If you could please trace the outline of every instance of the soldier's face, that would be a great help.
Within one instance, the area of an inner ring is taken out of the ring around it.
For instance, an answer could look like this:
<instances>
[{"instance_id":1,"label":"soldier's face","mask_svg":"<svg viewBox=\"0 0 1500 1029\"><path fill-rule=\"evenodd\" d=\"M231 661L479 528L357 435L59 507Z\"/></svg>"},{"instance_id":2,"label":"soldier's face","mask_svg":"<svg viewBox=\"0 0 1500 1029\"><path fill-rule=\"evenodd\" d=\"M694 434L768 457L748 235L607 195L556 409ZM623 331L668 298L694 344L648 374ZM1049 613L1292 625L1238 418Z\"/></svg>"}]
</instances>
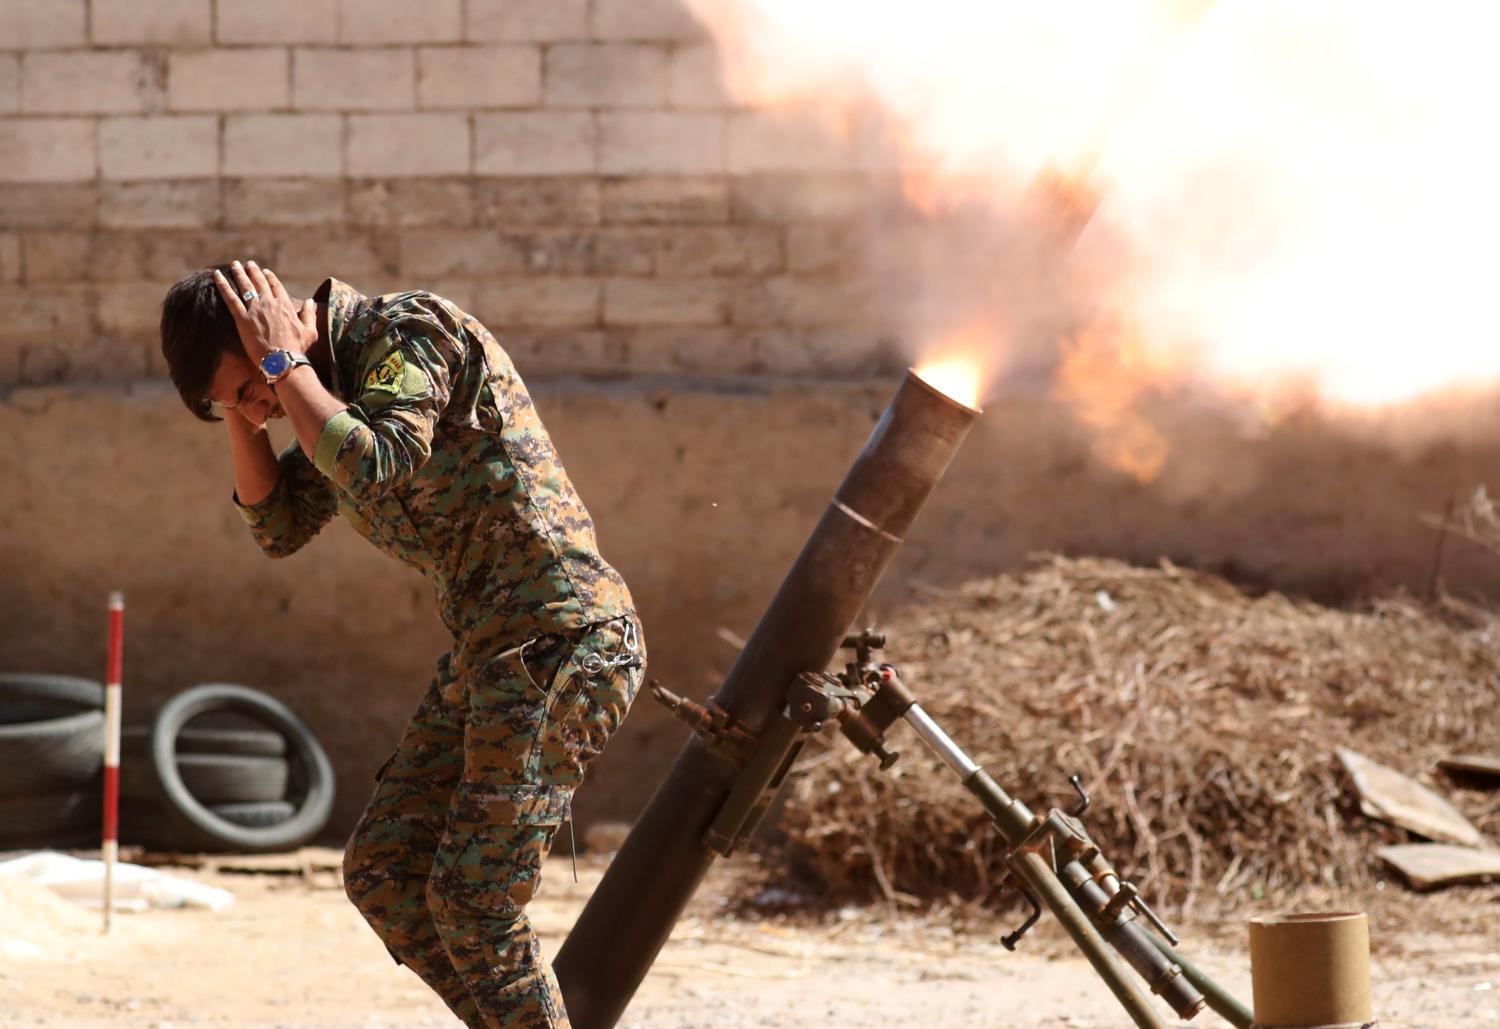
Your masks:
<instances>
[{"instance_id":1,"label":"soldier's face","mask_svg":"<svg viewBox=\"0 0 1500 1029\"><path fill-rule=\"evenodd\" d=\"M256 366L247 357L231 354L223 354L209 391L210 400L227 412L234 412L253 425L263 426L267 419L284 417L284 412L275 395Z\"/></svg>"}]
</instances>

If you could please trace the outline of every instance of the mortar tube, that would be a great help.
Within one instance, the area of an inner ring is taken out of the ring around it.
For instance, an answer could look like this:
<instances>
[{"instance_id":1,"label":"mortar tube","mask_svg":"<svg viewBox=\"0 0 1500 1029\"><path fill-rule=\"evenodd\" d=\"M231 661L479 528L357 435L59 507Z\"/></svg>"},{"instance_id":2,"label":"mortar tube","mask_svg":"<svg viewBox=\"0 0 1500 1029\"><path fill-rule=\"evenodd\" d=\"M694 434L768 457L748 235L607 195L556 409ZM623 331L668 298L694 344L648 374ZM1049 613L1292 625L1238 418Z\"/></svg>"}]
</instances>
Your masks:
<instances>
[{"instance_id":1,"label":"mortar tube","mask_svg":"<svg viewBox=\"0 0 1500 1029\"><path fill-rule=\"evenodd\" d=\"M713 699L736 721L757 735L784 701L787 689L801 672L826 669L979 412L950 398L909 372ZM582 1029L606 1029L616 1024L716 855L703 844L703 836L731 789L737 768L696 736L690 739L621 847L553 963L572 1024Z\"/></svg>"}]
</instances>

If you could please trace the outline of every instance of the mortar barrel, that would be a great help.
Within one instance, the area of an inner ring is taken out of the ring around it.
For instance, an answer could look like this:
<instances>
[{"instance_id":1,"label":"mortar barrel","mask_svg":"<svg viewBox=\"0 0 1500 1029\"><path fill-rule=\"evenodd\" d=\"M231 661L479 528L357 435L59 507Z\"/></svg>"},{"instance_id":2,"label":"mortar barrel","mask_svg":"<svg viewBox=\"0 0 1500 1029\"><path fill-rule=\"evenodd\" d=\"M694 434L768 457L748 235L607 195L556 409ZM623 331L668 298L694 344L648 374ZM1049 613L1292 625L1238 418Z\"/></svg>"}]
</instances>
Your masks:
<instances>
[{"instance_id":1,"label":"mortar barrel","mask_svg":"<svg viewBox=\"0 0 1500 1029\"><path fill-rule=\"evenodd\" d=\"M1253 918L1249 924L1253 1004L1256 1025L1268 1029L1298 1029L1311 1026L1329 1029L1364 1026L1372 1021L1368 922L1364 913L1314 913Z\"/></svg>"},{"instance_id":2,"label":"mortar barrel","mask_svg":"<svg viewBox=\"0 0 1500 1029\"><path fill-rule=\"evenodd\" d=\"M750 731L760 732L800 672L826 669L979 412L957 402L909 372L716 694L715 700ZM702 838L733 786L735 767L696 736L689 741L621 847L558 954L554 966L572 1024L580 1029L606 1029L617 1022L714 858Z\"/></svg>"}]
</instances>

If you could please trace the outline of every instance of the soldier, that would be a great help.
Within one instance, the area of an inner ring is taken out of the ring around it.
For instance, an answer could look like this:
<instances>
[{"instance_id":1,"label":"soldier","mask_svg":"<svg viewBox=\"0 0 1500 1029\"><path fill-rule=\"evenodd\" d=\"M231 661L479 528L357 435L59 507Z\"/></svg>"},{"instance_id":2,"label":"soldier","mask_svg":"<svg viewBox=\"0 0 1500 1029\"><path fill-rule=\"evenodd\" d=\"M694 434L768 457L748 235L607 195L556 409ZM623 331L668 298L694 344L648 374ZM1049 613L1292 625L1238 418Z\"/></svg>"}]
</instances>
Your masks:
<instances>
[{"instance_id":1,"label":"soldier","mask_svg":"<svg viewBox=\"0 0 1500 1029\"><path fill-rule=\"evenodd\" d=\"M559 988L524 912L556 829L568 817L573 790L625 715L644 674L645 647L626 584L599 554L592 525L508 356L480 323L441 297L420 290L367 298L332 278L300 304L289 296L273 272L237 262L192 274L170 289L162 308L162 347L173 382L195 416L226 422L238 507L258 544L273 558L298 551L338 512L381 551L421 571L437 589L439 614L454 637L396 750L377 775L377 788L346 849L345 890L399 963L409 965L468 1026L567 1026ZM286 416L298 439L277 458L266 437L266 420Z\"/></svg>"}]
</instances>

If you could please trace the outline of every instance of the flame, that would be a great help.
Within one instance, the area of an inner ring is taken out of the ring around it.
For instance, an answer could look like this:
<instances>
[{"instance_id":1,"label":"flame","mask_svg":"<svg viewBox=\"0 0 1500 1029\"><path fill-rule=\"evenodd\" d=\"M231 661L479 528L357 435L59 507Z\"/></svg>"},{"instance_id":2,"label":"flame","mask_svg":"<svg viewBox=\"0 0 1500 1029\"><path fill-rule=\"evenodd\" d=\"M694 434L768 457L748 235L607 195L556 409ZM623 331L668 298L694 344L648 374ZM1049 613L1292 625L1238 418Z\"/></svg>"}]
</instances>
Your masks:
<instances>
[{"instance_id":1,"label":"flame","mask_svg":"<svg viewBox=\"0 0 1500 1029\"><path fill-rule=\"evenodd\" d=\"M979 407L982 384L982 372L979 364L970 358L955 356L931 361L915 368L915 374L929 385L964 406L975 409Z\"/></svg>"},{"instance_id":2,"label":"flame","mask_svg":"<svg viewBox=\"0 0 1500 1029\"><path fill-rule=\"evenodd\" d=\"M1500 95L1500 65L1489 52L1500 24L1500 6L1439 0L1414 19L1403 5L1340 0L1057 0L1049 5L1005 0L930 0L921 7L853 0L688 0L719 40L729 87L747 104L790 110L842 129L833 138L859 142L858 161L892 166L912 206L937 224L957 217L990 222L1004 246L1036 247L1044 270L1020 286L1014 261L958 300L943 262L926 259L927 279L903 284L916 312L951 307L939 323L914 314L905 334L932 342L916 363L945 378L957 352L945 324L979 322L963 335L982 376L1030 366L1021 356L1050 347L1053 388L1099 434L1101 454L1138 475L1156 474L1167 455L1142 408L1168 388L1194 388L1268 407L1287 388L1311 390L1325 408L1365 410L1449 390L1500 384L1500 341L1490 309L1493 241L1500 233L1500 148L1490 143L1491 97Z\"/></svg>"}]
</instances>

